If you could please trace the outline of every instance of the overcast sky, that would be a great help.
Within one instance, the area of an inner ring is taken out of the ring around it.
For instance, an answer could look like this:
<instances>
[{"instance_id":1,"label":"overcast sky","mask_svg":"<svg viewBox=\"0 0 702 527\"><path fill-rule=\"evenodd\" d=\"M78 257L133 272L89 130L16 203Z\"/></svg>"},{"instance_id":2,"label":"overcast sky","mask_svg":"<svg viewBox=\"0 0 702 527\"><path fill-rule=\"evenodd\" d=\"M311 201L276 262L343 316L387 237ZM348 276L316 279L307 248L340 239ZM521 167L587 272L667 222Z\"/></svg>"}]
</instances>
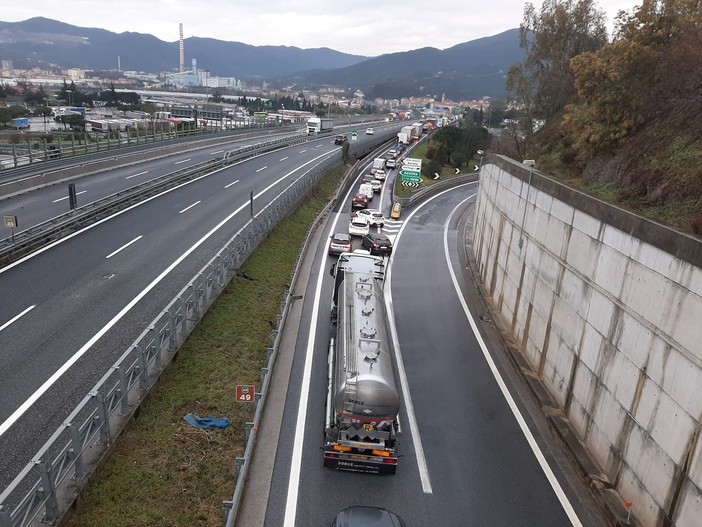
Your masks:
<instances>
[{"instance_id":1,"label":"overcast sky","mask_svg":"<svg viewBox=\"0 0 702 527\"><path fill-rule=\"evenodd\" d=\"M40 16L82 27L100 28L119 33L128 31L149 34L169 43L179 39L179 22L184 24L184 38L195 36L255 45L287 45L306 49L324 47L347 53L368 56L411 50L427 46L443 49L465 42L497 34L520 25L525 4L524 0L486 0L478 3L465 0L355 0L336 2L325 0L277 0L237 2L230 0L189 1L185 0L120 0L116 2L89 0L72 0L62 4L52 0L18 0L4 3L0 16L1 21L14 22ZM641 2L636 0L600 0L599 4L611 22L619 9L630 10Z\"/></svg>"}]
</instances>

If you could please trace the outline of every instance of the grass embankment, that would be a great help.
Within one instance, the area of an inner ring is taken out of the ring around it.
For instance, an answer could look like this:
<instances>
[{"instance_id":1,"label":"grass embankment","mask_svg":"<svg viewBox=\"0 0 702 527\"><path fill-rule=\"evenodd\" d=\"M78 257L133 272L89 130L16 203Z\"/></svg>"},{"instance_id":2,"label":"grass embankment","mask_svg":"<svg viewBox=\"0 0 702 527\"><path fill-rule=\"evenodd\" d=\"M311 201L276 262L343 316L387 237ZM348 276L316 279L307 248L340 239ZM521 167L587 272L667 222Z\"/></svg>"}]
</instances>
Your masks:
<instances>
[{"instance_id":1,"label":"grass embankment","mask_svg":"<svg viewBox=\"0 0 702 527\"><path fill-rule=\"evenodd\" d=\"M74 514L64 525L72 527L181 527L220 526L222 519L221 501L231 499L234 488L235 457L243 455L244 424L253 417L252 406L234 402L235 384L259 384L260 369L265 366L266 350L271 344L271 332L300 249L310 225L331 198L345 171L344 166L329 173L293 217L281 223L241 269L248 279L238 277L233 280L183 346L176 360L142 406L139 417L131 423L120 438L111 457L95 475L80 497ZM189 412L202 416L227 417L231 422L227 429L210 431L191 428L181 419Z\"/></svg>"}]
</instances>

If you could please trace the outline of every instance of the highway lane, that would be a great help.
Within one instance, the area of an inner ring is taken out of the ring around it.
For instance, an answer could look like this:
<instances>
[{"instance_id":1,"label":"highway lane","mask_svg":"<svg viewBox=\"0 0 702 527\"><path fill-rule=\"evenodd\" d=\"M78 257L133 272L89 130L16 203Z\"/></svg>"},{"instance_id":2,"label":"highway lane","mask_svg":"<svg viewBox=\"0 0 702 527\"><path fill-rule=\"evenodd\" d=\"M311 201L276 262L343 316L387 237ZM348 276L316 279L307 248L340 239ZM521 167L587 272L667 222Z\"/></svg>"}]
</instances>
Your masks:
<instances>
[{"instance_id":1,"label":"highway lane","mask_svg":"<svg viewBox=\"0 0 702 527\"><path fill-rule=\"evenodd\" d=\"M277 138L287 137L298 134L300 129L288 130L281 133L264 133L260 131L238 135L236 141L232 142L230 138L223 138L221 144L189 150L185 143L182 152L151 160L145 151L143 162L123 166L107 171L88 175L72 180L76 187L77 203L81 206L181 169L222 157L225 152L261 144ZM68 195L68 181L38 188L16 196L0 199L0 216L10 215L18 217L19 228L16 232L26 229L60 215L70 210ZM317 141L333 143L334 134L325 136ZM347 133L354 125L337 127L340 133ZM10 230L4 229L0 234L0 239L10 237ZM42 174L42 167L40 163L36 167L37 174ZM378 131L393 125L375 126ZM25 179L42 179L35 176L25 176ZM119 155L120 151L114 150L114 156Z\"/></svg>"},{"instance_id":2,"label":"highway lane","mask_svg":"<svg viewBox=\"0 0 702 527\"><path fill-rule=\"evenodd\" d=\"M290 130L283 133L264 135L256 133L242 135L233 143L230 138L224 138L221 144L191 150L184 144L181 152L157 159L150 159L145 152L143 162L116 168L112 170L84 176L72 181L76 187L78 205L81 206L172 172L203 162L221 158L225 152L263 143L273 139L294 135L297 131ZM0 200L0 216L9 215L17 216L21 231L25 229L69 211L68 188L69 181L38 188L22 194ZM0 238L9 237L9 231L3 231ZM35 176L24 176L27 180L40 179ZM40 163L36 168L38 175L42 172ZM120 153L117 149L114 153L116 157ZM334 138L327 138L332 143Z\"/></svg>"},{"instance_id":3,"label":"highway lane","mask_svg":"<svg viewBox=\"0 0 702 527\"><path fill-rule=\"evenodd\" d=\"M340 151L327 137L304 145L299 145L248 160L188 183L101 222L0 270L0 446L0 488L4 488L103 374L186 283L249 218L249 195L254 191L256 211L261 208L318 160Z\"/></svg>"},{"instance_id":4,"label":"highway lane","mask_svg":"<svg viewBox=\"0 0 702 527\"><path fill-rule=\"evenodd\" d=\"M349 505L377 505L397 512L411 525L498 525L525 526L604 525L589 493L547 434L543 419L506 368L498 350L485 355L467 319L461 299L474 287L464 277L465 262L458 257L465 248L458 234L458 220L471 204L474 185L448 191L419 208L405 220L392 260L389 286L406 384L401 419L404 428L397 475L384 477L331 471L322 467L322 436L327 377L326 364L328 340L332 331L329 320L332 280L327 271L334 260L326 256L327 236L321 236L314 269L305 292L301 326L297 342L264 525L306 526L330 524L335 513ZM299 419L305 418L303 439L297 441L294 432ZM333 220L345 222L348 206L344 203ZM501 385L509 385L506 399ZM329 230L340 230L331 220ZM461 208L447 221L455 206Z\"/></svg>"}]
</instances>

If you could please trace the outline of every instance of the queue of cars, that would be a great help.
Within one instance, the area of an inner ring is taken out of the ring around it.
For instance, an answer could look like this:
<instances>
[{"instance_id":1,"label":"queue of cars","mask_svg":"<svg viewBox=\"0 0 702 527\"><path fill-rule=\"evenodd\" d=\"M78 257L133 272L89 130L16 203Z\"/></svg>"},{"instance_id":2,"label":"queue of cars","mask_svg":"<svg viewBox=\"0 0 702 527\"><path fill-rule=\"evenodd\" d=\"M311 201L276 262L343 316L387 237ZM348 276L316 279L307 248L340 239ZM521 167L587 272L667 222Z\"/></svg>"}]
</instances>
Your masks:
<instances>
[{"instance_id":1,"label":"queue of cars","mask_svg":"<svg viewBox=\"0 0 702 527\"><path fill-rule=\"evenodd\" d=\"M360 247L374 255L388 256L392 254L392 243L388 236L380 232L374 232L379 227L383 227L386 219L380 210L368 208L374 194L381 191L386 176L385 171L376 169L372 174L366 174L362 176L358 192L352 197L351 204L352 215L350 219L347 231L333 234L330 238L328 252L329 256L337 256L346 252L353 252L353 237L360 237ZM400 151L392 150L388 152L387 159L394 161Z\"/></svg>"}]
</instances>

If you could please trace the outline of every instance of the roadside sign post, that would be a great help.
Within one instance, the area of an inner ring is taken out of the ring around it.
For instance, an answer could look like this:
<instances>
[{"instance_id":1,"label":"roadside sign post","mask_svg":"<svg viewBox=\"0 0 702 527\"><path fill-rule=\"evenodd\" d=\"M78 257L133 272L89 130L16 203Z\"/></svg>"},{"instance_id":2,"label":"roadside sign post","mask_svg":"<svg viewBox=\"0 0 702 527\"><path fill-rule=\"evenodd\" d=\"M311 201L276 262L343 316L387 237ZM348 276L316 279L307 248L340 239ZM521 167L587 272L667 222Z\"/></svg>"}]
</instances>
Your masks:
<instances>
[{"instance_id":1,"label":"roadside sign post","mask_svg":"<svg viewBox=\"0 0 702 527\"><path fill-rule=\"evenodd\" d=\"M358 137L357 131L352 131L351 137L352 139L352 141L357 141Z\"/></svg>"},{"instance_id":2,"label":"roadside sign post","mask_svg":"<svg viewBox=\"0 0 702 527\"><path fill-rule=\"evenodd\" d=\"M421 171L422 160L421 159L413 158L404 158L402 161L403 168L407 168L408 169Z\"/></svg>"},{"instance_id":3,"label":"roadside sign post","mask_svg":"<svg viewBox=\"0 0 702 527\"><path fill-rule=\"evenodd\" d=\"M255 401L255 385L236 385L236 398L237 402L249 403Z\"/></svg>"},{"instance_id":4,"label":"roadside sign post","mask_svg":"<svg viewBox=\"0 0 702 527\"><path fill-rule=\"evenodd\" d=\"M256 403L257 397L255 385L236 385L236 401L244 403ZM248 441L249 436L254 424L251 420L245 423L245 433L246 441ZM252 418L255 413L256 405L252 405Z\"/></svg>"},{"instance_id":5,"label":"roadside sign post","mask_svg":"<svg viewBox=\"0 0 702 527\"><path fill-rule=\"evenodd\" d=\"M13 245L15 243L14 234L14 228L19 226L18 225L17 216L13 216L8 215L4 216L4 224L6 228L10 228L11 230L11 237Z\"/></svg>"},{"instance_id":6,"label":"roadside sign post","mask_svg":"<svg viewBox=\"0 0 702 527\"><path fill-rule=\"evenodd\" d=\"M417 183L421 182L421 173L418 171L403 168L400 172L401 178L402 176L402 181L417 182Z\"/></svg>"}]
</instances>

